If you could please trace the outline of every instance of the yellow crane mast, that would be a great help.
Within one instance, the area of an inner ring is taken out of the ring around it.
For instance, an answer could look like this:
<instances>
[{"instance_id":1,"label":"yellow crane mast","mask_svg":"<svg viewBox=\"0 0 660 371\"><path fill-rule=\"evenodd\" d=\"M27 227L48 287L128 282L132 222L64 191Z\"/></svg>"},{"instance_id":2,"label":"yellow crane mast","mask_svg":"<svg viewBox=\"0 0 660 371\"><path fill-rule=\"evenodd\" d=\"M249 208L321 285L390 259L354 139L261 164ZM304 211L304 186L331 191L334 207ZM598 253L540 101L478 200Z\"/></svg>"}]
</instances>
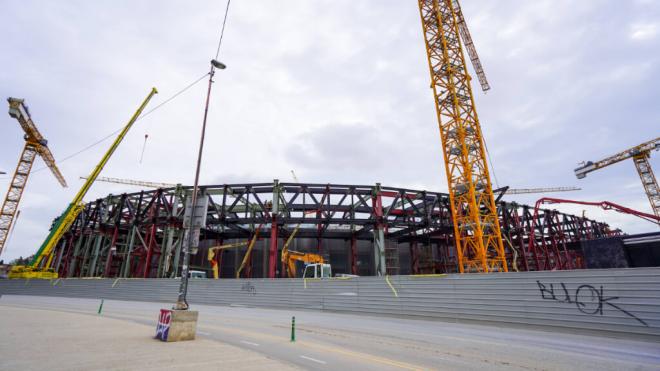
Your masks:
<instances>
[{"instance_id":1,"label":"yellow crane mast","mask_svg":"<svg viewBox=\"0 0 660 371\"><path fill-rule=\"evenodd\" d=\"M5 198L0 213L0 255L1 255L5 245L17 212L20 201L37 154L41 157L61 185L66 188L67 184L56 164L55 160L50 150L47 145L47 141L39 131L33 121L27 107L24 103L24 99L11 98L8 98L9 106L9 115L17 120L25 133L25 144Z\"/></svg>"},{"instance_id":2,"label":"yellow crane mast","mask_svg":"<svg viewBox=\"0 0 660 371\"><path fill-rule=\"evenodd\" d=\"M457 0L418 0L419 7L429 66L447 178L453 219L459 272L477 272L508 271L494 196L487 164L484 140L475 107L472 89L461 41L461 28L468 30ZM475 70L483 72L482 65L474 53ZM464 41L473 48L472 39Z\"/></svg>"},{"instance_id":3,"label":"yellow crane mast","mask_svg":"<svg viewBox=\"0 0 660 371\"><path fill-rule=\"evenodd\" d=\"M140 115L151 99L157 92L156 88L152 88L150 92L125 126L89 176L72 201L58 219L48 235L37 252L29 267L21 266L14 266L10 272L9 278L57 278L57 273L50 267L53 259L53 252L55 247L63 235L69 228L77 216L82 210L84 206L83 199L100 173L128 132Z\"/></svg>"},{"instance_id":4,"label":"yellow crane mast","mask_svg":"<svg viewBox=\"0 0 660 371\"><path fill-rule=\"evenodd\" d=\"M653 213L660 218L660 188L648 160L652 150L660 150L660 137L654 139L595 162L589 161L574 170L577 178L580 179L585 178L588 173L592 172L625 160L632 158L640 178L646 194L650 202Z\"/></svg>"}]
</instances>

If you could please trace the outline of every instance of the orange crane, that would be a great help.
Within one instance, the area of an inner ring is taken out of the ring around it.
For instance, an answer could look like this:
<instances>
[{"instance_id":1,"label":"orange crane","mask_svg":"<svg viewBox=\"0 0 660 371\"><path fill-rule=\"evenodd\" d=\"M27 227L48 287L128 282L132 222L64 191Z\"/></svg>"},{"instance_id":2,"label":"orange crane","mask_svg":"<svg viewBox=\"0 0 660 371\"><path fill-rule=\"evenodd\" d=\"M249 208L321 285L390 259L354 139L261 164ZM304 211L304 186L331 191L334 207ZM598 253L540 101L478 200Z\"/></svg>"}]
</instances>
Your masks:
<instances>
[{"instance_id":1,"label":"orange crane","mask_svg":"<svg viewBox=\"0 0 660 371\"><path fill-rule=\"evenodd\" d=\"M623 151L601 160L595 162L589 161L574 170L577 178L580 179L585 178L588 173L592 172L625 160L632 158L637 170L648 198L650 202L653 213L660 218L660 188L648 160L652 150L660 150L660 137L654 139Z\"/></svg>"},{"instance_id":2,"label":"orange crane","mask_svg":"<svg viewBox=\"0 0 660 371\"><path fill-rule=\"evenodd\" d=\"M429 67L447 179L453 222L459 272L477 272L508 271L498 216L487 163L485 144L475 106L471 83L463 50L464 43L484 91L489 89L482 66L475 49L459 4L457 0L418 0L419 8Z\"/></svg>"},{"instance_id":3,"label":"orange crane","mask_svg":"<svg viewBox=\"0 0 660 371\"><path fill-rule=\"evenodd\" d=\"M64 187L68 187L65 179L56 165L55 160L47 144L47 141L39 131L31 118L28 108L24 103L24 99L11 98L8 98L9 106L9 115L17 120L25 133L24 137L25 144L5 198L0 213L0 255L1 255L16 215L20 201L37 154L41 157L58 181Z\"/></svg>"}]
</instances>

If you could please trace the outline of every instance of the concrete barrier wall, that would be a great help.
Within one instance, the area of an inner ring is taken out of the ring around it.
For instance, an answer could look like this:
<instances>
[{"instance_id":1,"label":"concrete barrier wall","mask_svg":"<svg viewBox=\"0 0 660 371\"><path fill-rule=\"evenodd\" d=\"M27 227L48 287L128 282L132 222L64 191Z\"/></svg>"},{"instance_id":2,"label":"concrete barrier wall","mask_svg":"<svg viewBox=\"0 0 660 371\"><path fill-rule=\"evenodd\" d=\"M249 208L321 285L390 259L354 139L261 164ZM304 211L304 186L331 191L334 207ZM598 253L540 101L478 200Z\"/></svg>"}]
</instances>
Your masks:
<instances>
[{"instance_id":1,"label":"concrete barrier wall","mask_svg":"<svg viewBox=\"0 0 660 371\"><path fill-rule=\"evenodd\" d=\"M188 297L190 304L225 305L239 305L272 308L296 308L382 315L433 318L450 321L486 321L491 323L548 326L556 328L614 332L622 335L660 338L660 268L620 269L506 273L486 275L400 276L320 280L284 279L253 279L191 280ZM143 301L175 302L180 281L164 279L60 279L56 280L0 280L0 294L34 295Z\"/></svg>"}]
</instances>

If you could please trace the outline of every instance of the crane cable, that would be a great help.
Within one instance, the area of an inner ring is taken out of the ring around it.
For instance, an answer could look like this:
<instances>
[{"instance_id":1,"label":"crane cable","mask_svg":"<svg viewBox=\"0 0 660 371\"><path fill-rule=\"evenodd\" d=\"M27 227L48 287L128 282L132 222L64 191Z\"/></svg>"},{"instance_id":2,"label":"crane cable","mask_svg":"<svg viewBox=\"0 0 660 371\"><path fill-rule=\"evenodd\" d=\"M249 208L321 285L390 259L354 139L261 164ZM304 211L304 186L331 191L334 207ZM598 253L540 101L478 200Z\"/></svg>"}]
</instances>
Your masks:
<instances>
[{"instance_id":1,"label":"crane cable","mask_svg":"<svg viewBox=\"0 0 660 371\"><path fill-rule=\"evenodd\" d=\"M210 73L206 73L197 79L152 109L141 115L136 121L138 121L160 108L174 99L204 79ZM112 137L118 133L124 128L122 127L91 144L63 158L56 162L59 164L72 158L86 151ZM224 16L219 40L216 52L216 59L218 58L224 34L228 13L229 7L231 0L228 0L227 3ZM33 173L47 169L49 167L43 167L30 172ZM8 177L0 178L1 179L8 179ZM145 146L146 144L146 138L145 140Z\"/></svg>"},{"instance_id":2,"label":"crane cable","mask_svg":"<svg viewBox=\"0 0 660 371\"><path fill-rule=\"evenodd\" d=\"M170 102L201 81L209 74L205 73L187 86L180 90L164 101L150 110L141 115L136 121L138 121ZM123 127L116 130L100 139L85 147L63 158L56 163L60 164L88 150L101 143L114 136L121 131ZM49 167L43 167L32 171L31 173L39 172L48 168ZM0 178L1 179L8 179L6 178Z\"/></svg>"}]
</instances>

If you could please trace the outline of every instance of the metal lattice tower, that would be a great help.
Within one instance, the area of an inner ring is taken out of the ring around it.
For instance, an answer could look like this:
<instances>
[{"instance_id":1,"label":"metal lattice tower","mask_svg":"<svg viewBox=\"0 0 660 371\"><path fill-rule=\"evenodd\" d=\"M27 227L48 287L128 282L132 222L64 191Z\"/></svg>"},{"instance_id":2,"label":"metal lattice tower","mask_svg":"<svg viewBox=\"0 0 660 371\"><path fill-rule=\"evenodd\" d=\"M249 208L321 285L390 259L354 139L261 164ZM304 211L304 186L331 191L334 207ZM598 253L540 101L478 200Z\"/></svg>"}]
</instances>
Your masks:
<instances>
[{"instance_id":1,"label":"metal lattice tower","mask_svg":"<svg viewBox=\"0 0 660 371\"><path fill-rule=\"evenodd\" d=\"M61 185L66 187L66 182L56 165L52 154L47 146L47 141L41 134L36 127L25 105L23 99L8 98L9 106L9 115L17 120L25 133L25 144L5 198L0 213L0 255L1 255L9 234L13 221L18 210L18 206L29 177L30 172L37 154L39 154Z\"/></svg>"},{"instance_id":2,"label":"metal lattice tower","mask_svg":"<svg viewBox=\"0 0 660 371\"><path fill-rule=\"evenodd\" d=\"M465 59L460 39L459 22L455 8L456 0L418 0L430 71L446 171L449 187L451 211L454 218L454 235L460 272L470 271L474 272L507 271L507 266L497 213L486 158L484 142L476 110Z\"/></svg>"},{"instance_id":3,"label":"metal lattice tower","mask_svg":"<svg viewBox=\"0 0 660 371\"><path fill-rule=\"evenodd\" d=\"M652 211L656 216L660 217L660 188L648 160L652 150L660 150L660 137L654 139L623 151L598 161L589 161L574 170L577 178L580 179L585 178L588 173L598 170L628 159L632 158L634 162L646 194L650 202Z\"/></svg>"},{"instance_id":4,"label":"metal lattice tower","mask_svg":"<svg viewBox=\"0 0 660 371\"><path fill-rule=\"evenodd\" d=\"M649 156L649 152L645 152L632 157L650 203L653 211L656 216L660 217L660 189L649 162L648 160Z\"/></svg>"}]
</instances>

